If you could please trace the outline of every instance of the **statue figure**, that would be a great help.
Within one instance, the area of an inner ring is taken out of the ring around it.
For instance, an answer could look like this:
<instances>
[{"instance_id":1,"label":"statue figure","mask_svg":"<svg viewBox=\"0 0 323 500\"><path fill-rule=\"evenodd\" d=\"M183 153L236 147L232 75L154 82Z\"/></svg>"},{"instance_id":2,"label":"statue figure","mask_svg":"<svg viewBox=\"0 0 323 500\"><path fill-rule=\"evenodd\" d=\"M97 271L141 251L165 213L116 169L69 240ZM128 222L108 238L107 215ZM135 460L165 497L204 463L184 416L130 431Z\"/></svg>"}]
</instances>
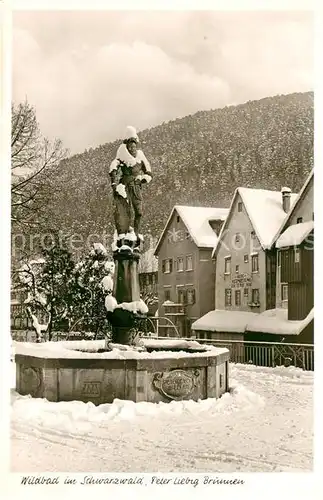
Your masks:
<instances>
[{"instance_id":1,"label":"statue figure","mask_svg":"<svg viewBox=\"0 0 323 500\"><path fill-rule=\"evenodd\" d=\"M118 148L115 159L111 163L109 171L114 199L114 212L116 231L115 240L112 246L115 265L115 277L113 285L109 282L110 289L106 301L107 318L112 326L112 338L113 342L130 345L134 343L134 340L138 333L137 328L137 320L145 316L149 310L140 297L138 266L143 246L143 237L140 233L140 226L142 215L142 185L151 181L151 170L150 165L143 152L137 148L139 140L135 128L128 125L123 143Z\"/></svg>"},{"instance_id":2,"label":"statue figure","mask_svg":"<svg viewBox=\"0 0 323 500\"><path fill-rule=\"evenodd\" d=\"M133 230L138 239L140 231L140 226L142 215L142 184L150 182L152 177L150 165L142 150L137 149L139 140L135 127L128 126L126 132L126 136L122 144L118 148L115 159L111 163L109 171L114 199L114 211L115 223L118 236L128 234Z\"/></svg>"}]
</instances>

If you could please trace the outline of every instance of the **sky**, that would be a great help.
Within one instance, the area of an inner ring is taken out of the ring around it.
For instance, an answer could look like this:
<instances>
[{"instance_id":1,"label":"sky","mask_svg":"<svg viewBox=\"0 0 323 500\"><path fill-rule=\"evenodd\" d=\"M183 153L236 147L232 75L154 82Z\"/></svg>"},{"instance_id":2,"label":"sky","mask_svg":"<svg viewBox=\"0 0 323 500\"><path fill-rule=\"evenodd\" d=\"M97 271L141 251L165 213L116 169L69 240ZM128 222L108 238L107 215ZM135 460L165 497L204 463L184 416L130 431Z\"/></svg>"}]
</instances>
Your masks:
<instances>
[{"instance_id":1,"label":"sky","mask_svg":"<svg viewBox=\"0 0 323 500\"><path fill-rule=\"evenodd\" d=\"M27 99L35 108L42 133L51 139L60 138L72 154L122 137L127 124L135 126L138 131L203 110L213 109L274 95L313 90L314 83L313 64L313 18L310 12L277 11L265 12L168 11L160 12L146 11L126 12L68 11L20 11L13 14L13 98L16 103Z\"/></svg>"}]
</instances>

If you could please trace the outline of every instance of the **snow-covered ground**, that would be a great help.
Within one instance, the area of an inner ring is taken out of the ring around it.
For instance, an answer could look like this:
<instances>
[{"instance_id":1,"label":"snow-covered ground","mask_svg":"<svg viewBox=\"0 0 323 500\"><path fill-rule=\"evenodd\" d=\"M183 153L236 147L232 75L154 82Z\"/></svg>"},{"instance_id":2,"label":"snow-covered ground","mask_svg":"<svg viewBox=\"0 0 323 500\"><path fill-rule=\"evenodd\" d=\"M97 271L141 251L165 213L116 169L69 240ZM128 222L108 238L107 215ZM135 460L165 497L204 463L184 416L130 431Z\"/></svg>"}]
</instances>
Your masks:
<instances>
[{"instance_id":1,"label":"snow-covered ground","mask_svg":"<svg viewBox=\"0 0 323 500\"><path fill-rule=\"evenodd\" d=\"M231 391L218 400L210 399L196 403L191 401L154 404L115 400L113 404L106 404L95 407L92 403L72 402L51 403L45 400L21 396L12 390L11 439L12 452L11 467L13 472L182 472L253 472L312 471L313 423L313 373L290 367L265 368L246 365L230 364L230 381Z\"/></svg>"}]
</instances>

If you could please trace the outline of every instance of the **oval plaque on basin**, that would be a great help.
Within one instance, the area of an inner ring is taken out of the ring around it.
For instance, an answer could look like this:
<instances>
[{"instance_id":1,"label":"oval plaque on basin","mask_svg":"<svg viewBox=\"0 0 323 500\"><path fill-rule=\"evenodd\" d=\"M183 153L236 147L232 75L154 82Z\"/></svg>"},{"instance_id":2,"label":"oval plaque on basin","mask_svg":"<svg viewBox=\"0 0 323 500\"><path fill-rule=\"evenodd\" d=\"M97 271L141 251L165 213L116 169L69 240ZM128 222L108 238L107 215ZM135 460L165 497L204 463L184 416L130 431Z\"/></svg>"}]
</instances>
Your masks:
<instances>
[{"instance_id":1,"label":"oval plaque on basin","mask_svg":"<svg viewBox=\"0 0 323 500\"><path fill-rule=\"evenodd\" d=\"M156 389L157 389L165 396L170 399L176 400L180 400L190 395L195 387L197 375L183 370L172 370L174 371L163 373L159 372L154 375L153 383Z\"/></svg>"}]
</instances>

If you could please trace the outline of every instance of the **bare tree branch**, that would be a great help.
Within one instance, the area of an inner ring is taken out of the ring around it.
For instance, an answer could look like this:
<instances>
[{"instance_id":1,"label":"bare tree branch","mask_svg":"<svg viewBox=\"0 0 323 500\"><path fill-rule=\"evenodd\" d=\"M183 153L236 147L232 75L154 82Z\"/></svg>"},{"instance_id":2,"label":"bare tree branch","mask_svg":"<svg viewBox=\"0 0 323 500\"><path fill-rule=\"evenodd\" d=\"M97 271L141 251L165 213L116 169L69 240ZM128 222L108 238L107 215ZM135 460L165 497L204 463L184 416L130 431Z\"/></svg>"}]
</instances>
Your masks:
<instances>
[{"instance_id":1,"label":"bare tree branch","mask_svg":"<svg viewBox=\"0 0 323 500\"><path fill-rule=\"evenodd\" d=\"M51 142L41 135L34 108L26 101L17 105L12 104L11 162L12 178L11 194L12 222L13 226L34 226L38 224L42 216L42 210L52 195L49 188L50 176L54 174L60 163L67 155L67 150L63 148L62 143L58 138Z\"/></svg>"}]
</instances>

